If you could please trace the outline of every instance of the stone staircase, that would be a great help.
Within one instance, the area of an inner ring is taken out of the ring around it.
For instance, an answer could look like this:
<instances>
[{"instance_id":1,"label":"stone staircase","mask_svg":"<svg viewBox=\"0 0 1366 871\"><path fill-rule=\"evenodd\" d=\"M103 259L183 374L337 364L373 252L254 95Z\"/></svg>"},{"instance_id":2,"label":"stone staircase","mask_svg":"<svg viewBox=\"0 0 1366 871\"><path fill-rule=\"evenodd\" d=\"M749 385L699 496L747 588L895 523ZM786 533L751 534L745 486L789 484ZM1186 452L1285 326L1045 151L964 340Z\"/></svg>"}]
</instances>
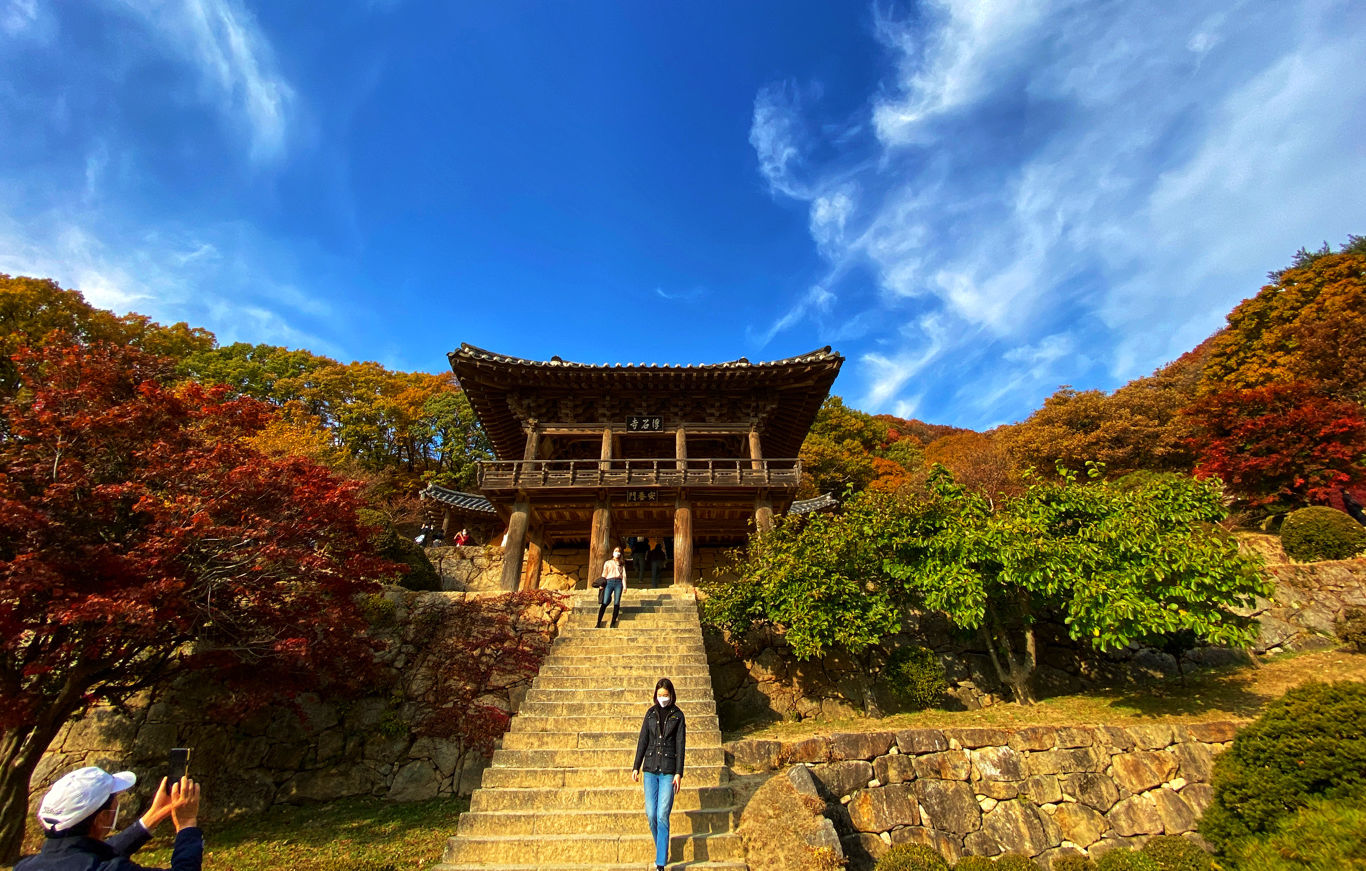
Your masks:
<instances>
[{"instance_id":1,"label":"stone staircase","mask_svg":"<svg viewBox=\"0 0 1366 871\"><path fill-rule=\"evenodd\" d=\"M739 816L729 781L694 596L677 588L636 590L625 592L618 628L595 630L596 591L574 592L572 611L493 759L435 870L496 869L500 871L605 871L653 868L654 850L645 816L642 786L629 779L641 719L650 704L655 681L666 676L673 682L688 723L686 769L671 817L670 868L747 871L742 842L734 832Z\"/></svg>"}]
</instances>

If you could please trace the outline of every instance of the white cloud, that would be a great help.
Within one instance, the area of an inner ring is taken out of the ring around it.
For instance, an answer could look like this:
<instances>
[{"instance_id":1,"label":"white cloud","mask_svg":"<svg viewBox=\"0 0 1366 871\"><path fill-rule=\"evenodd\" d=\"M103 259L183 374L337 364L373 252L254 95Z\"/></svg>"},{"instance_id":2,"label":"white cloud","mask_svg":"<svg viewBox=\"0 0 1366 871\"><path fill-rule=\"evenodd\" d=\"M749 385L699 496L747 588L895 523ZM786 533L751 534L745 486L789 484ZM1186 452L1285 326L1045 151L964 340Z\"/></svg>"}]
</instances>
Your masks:
<instances>
[{"instance_id":1,"label":"white cloud","mask_svg":"<svg viewBox=\"0 0 1366 871\"><path fill-rule=\"evenodd\" d=\"M120 1L159 36L165 48L198 70L202 96L249 141L252 160L264 164L283 158L288 144L292 109L296 99L295 92L277 68L272 45L248 9L236 0L152 0L148 2Z\"/></svg>"},{"instance_id":2,"label":"white cloud","mask_svg":"<svg viewBox=\"0 0 1366 871\"><path fill-rule=\"evenodd\" d=\"M854 124L822 124L791 84L762 90L756 100L751 140L772 191L809 205L809 235L830 269L819 284L827 294L868 302L840 316L882 326L865 337L874 350L850 354L867 409L884 412L911 403L935 419L976 426L1025 415L1061 382L1109 388L1153 369L1193 346L1216 328L1236 301L1255 292L1265 271L1283 265L1296 248L1361 232L1366 211L1365 80L1355 73L1366 50L1366 7L1330 0L1300 4L1198 0L1152 16L1150 5L1134 0L1103 5L938 0L912 19L874 13L878 36L896 69L868 98L868 117ZM766 341L804 322L810 307L798 303L759 335Z\"/></svg>"},{"instance_id":3,"label":"white cloud","mask_svg":"<svg viewBox=\"0 0 1366 871\"><path fill-rule=\"evenodd\" d=\"M0 30L11 36L17 35L27 30L34 25L38 18L38 9L37 0L9 0L0 6Z\"/></svg>"}]
</instances>

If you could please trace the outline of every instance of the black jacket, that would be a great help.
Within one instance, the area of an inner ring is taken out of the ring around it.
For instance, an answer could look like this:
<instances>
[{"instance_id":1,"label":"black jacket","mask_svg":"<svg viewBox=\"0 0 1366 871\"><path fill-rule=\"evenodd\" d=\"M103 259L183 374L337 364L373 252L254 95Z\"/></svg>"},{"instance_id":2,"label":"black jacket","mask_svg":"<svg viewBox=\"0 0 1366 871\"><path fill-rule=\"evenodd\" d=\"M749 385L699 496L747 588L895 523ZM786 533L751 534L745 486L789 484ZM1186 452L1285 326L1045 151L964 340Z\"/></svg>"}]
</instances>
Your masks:
<instances>
[{"instance_id":1,"label":"black jacket","mask_svg":"<svg viewBox=\"0 0 1366 871\"><path fill-rule=\"evenodd\" d=\"M150 871L128 858L150 840L150 835L139 821L105 842L82 836L72 836L47 838L41 851L36 855L20 860L15 867L15 871L124 871ZM188 827L177 832L171 857L171 871L197 871L201 868L203 841L201 830L196 827Z\"/></svg>"},{"instance_id":2,"label":"black jacket","mask_svg":"<svg viewBox=\"0 0 1366 871\"><path fill-rule=\"evenodd\" d=\"M686 743L686 726L684 713L674 704L662 709L654 704L645 715L639 734L633 769L658 774L683 774Z\"/></svg>"}]
</instances>

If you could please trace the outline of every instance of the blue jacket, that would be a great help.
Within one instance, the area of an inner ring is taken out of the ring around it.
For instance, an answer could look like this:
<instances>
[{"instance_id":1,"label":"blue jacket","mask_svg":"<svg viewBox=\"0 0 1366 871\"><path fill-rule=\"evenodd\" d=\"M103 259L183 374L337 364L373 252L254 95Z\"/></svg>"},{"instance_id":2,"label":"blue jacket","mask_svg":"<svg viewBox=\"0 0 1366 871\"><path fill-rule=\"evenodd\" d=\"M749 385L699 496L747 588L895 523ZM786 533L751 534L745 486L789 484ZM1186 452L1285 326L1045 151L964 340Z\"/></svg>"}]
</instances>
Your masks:
<instances>
[{"instance_id":1,"label":"blue jacket","mask_svg":"<svg viewBox=\"0 0 1366 871\"><path fill-rule=\"evenodd\" d=\"M39 853L19 861L14 867L14 871L157 871L135 863L129 858L150 840L151 835L139 821L104 842L84 836L48 837ZM173 848L170 871L200 871L203 853L203 835L198 827L187 827L177 832Z\"/></svg>"}]
</instances>

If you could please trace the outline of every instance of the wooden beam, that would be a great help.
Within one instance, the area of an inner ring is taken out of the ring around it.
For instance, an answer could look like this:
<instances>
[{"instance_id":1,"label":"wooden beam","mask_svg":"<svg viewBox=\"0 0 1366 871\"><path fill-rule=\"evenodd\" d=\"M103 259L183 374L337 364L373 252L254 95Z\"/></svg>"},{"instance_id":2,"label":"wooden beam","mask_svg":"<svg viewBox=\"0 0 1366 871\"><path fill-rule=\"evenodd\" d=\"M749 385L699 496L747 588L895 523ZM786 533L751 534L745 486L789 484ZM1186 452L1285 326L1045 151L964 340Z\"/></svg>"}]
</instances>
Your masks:
<instances>
[{"instance_id":1,"label":"wooden beam","mask_svg":"<svg viewBox=\"0 0 1366 871\"><path fill-rule=\"evenodd\" d=\"M543 550L541 544L533 538L528 544L527 553L527 565L522 577L519 589L525 591L532 591L540 588L543 559Z\"/></svg>"},{"instance_id":2,"label":"wooden beam","mask_svg":"<svg viewBox=\"0 0 1366 871\"><path fill-rule=\"evenodd\" d=\"M756 529L761 535L772 531L774 524L774 513L771 501L766 494L761 494L756 498L755 507L755 521Z\"/></svg>"},{"instance_id":3,"label":"wooden beam","mask_svg":"<svg viewBox=\"0 0 1366 871\"><path fill-rule=\"evenodd\" d=\"M525 495L514 504L510 518L507 533L501 579L501 588L505 591L514 591L518 589L521 578L523 555L529 523L530 507Z\"/></svg>"},{"instance_id":4,"label":"wooden beam","mask_svg":"<svg viewBox=\"0 0 1366 871\"><path fill-rule=\"evenodd\" d=\"M604 564L611 552L612 540L612 515L610 503L604 496L595 504L591 522L588 572L590 579L599 577Z\"/></svg>"},{"instance_id":5,"label":"wooden beam","mask_svg":"<svg viewBox=\"0 0 1366 871\"><path fill-rule=\"evenodd\" d=\"M674 584L690 585L692 577L693 539L693 528L691 502L684 493L680 493L675 505L674 528Z\"/></svg>"},{"instance_id":6,"label":"wooden beam","mask_svg":"<svg viewBox=\"0 0 1366 871\"><path fill-rule=\"evenodd\" d=\"M676 451L677 469L681 472L686 470L687 450L687 432L684 426L680 425L677 429L675 438L676 446Z\"/></svg>"}]
</instances>

